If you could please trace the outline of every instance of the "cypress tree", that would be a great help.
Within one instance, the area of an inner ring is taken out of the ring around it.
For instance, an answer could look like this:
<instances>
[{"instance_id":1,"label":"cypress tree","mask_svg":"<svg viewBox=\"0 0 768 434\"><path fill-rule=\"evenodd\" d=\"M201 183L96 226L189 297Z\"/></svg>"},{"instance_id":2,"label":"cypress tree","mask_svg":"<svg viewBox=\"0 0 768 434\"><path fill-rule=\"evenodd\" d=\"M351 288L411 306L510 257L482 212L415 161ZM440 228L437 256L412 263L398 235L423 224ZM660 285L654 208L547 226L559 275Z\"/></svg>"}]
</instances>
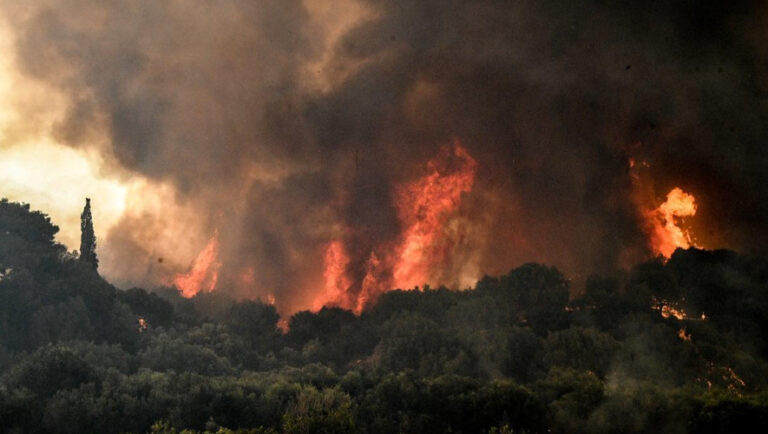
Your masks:
<instances>
[{"instance_id":1,"label":"cypress tree","mask_svg":"<svg viewBox=\"0 0 768 434\"><path fill-rule=\"evenodd\" d=\"M96 255L96 238L94 232L90 204L90 198L86 198L86 203L81 216L81 235L80 256L80 260L89 264L96 270L98 267L98 259Z\"/></svg>"}]
</instances>

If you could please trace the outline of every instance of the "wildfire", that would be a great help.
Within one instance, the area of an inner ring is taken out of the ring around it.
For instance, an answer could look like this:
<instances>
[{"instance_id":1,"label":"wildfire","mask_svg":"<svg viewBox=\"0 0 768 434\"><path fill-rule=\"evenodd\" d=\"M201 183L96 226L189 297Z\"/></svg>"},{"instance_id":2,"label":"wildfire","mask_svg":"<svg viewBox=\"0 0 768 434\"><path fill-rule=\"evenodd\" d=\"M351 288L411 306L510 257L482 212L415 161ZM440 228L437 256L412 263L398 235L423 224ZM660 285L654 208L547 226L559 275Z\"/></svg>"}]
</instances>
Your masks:
<instances>
[{"instance_id":1,"label":"wildfire","mask_svg":"<svg viewBox=\"0 0 768 434\"><path fill-rule=\"evenodd\" d=\"M320 297L316 299L313 305L313 310L318 310L327 304L336 304L347 305L344 300L348 290L352 283L350 279L347 275L347 267L350 261L345 251L343 243L337 240L333 240L326 248L324 255L324 290Z\"/></svg>"},{"instance_id":2,"label":"wildfire","mask_svg":"<svg viewBox=\"0 0 768 434\"><path fill-rule=\"evenodd\" d=\"M677 248L687 248L694 245L689 232L682 229L678 224L677 219L696 215L696 205L694 196L685 192L676 186L667 195L666 201L657 208L646 213L650 229L650 242L654 254L669 258Z\"/></svg>"},{"instance_id":3,"label":"wildfire","mask_svg":"<svg viewBox=\"0 0 768 434\"><path fill-rule=\"evenodd\" d=\"M660 309L662 317L666 319L672 317L677 318L675 319L682 320L687 319L687 315L682 309L678 309L666 304L662 305Z\"/></svg>"},{"instance_id":4,"label":"wildfire","mask_svg":"<svg viewBox=\"0 0 768 434\"><path fill-rule=\"evenodd\" d=\"M353 310L358 313L372 300L385 291L395 288L410 289L429 282L434 274L447 259L452 243L446 233L445 226L460 207L462 195L471 191L477 167L477 163L457 141L451 146L444 146L437 156L426 164L426 174L411 182L395 187L395 207L404 230L395 242L377 246L365 262L365 276L352 277L349 267L350 259L343 243L335 239L327 245L324 255L323 292L313 301L313 309L317 310L326 305L334 305Z\"/></svg>"},{"instance_id":5,"label":"wildfire","mask_svg":"<svg viewBox=\"0 0 768 434\"><path fill-rule=\"evenodd\" d=\"M398 215L406 228L403 235L403 240L397 251L397 261L394 266L393 274L395 287L407 289L428 282L433 266L444 258L445 250L440 242L446 218L458 209L462 194L471 191L474 181L477 163L457 142L452 148L444 148L435 160L430 161L428 165L428 175L400 189L397 202ZM451 162L454 170L450 171Z\"/></svg>"},{"instance_id":6,"label":"wildfire","mask_svg":"<svg viewBox=\"0 0 768 434\"><path fill-rule=\"evenodd\" d=\"M674 302L670 302L666 300L661 300L653 298L652 309L657 310L664 319L674 318L680 321L704 321L708 319L706 313L702 312L699 317L689 315L684 309L673 305Z\"/></svg>"},{"instance_id":7,"label":"wildfire","mask_svg":"<svg viewBox=\"0 0 768 434\"><path fill-rule=\"evenodd\" d=\"M362 281L361 290L355 306L355 312L360 313L367 303L378 295L387 290L388 280L382 277L382 262L373 251L366 264L366 274Z\"/></svg>"},{"instance_id":8,"label":"wildfire","mask_svg":"<svg viewBox=\"0 0 768 434\"><path fill-rule=\"evenodd\" d=\"M148 327L148 321L144 318L140 316L137 318L138 322L138 329L139 333L141 333L145 331Z\"/></svg>"},{"instance_id":9,"label":"wildfire","mask_svg":"<svg viewBox=\"0 0 768 434\"><path fill-rule=\"evenodd\" d=\"M190 298L202 291L207 292L213 291L216 286L218 278L218 272L221 265L217 260L219 247L218 242L218 233L214 235L205 247L194 260L190 271L184 274L179 274L173 279L173 283L179 291L182 296Z\"/></svg>"},{"instance_id":10,"label":"wildfire","mask_svg":"<svg viewBox=\"0 0 768 434\"><path fill-rule=\"evenodd\" d=\"M718 384L722 386L726 386L728 390L735 392L739 395L741 395L740 391L747 387L746 383L731 367L719 365L713 362L709 362L706 377L697 379L701 382L706 384L708 389L712 388L713 384Z\"/></svg>"}]
</instances>

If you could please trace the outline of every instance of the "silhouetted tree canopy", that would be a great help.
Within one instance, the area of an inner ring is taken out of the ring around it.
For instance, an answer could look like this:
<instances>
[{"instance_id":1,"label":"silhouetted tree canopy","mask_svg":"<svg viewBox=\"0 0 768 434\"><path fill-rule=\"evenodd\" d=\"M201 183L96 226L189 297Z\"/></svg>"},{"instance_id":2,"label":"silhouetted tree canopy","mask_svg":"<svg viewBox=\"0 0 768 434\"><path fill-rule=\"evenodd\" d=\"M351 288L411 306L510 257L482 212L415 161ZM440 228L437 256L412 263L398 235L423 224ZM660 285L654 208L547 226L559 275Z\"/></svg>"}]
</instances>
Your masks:
<instances>
[{"instance_id":1,"label":"silhouetted tree canopy","mask_svg":"<svg viewBox=\"0 0 768 434\"><path fill-rule=\"evenodd\" d=\"M170 288L119 290L102 279L87 261L81 261L53 239L58 230L45 215L4 199L0 203L0 427L9 432L79 433L84 432L226 433L453 432L480 433L745 432L768 422L768 267L765 260L728 251L678 250L668 261L652 260L615 274L590 276L577 292L555 267L527 263L500 277L486 276L473 289L458 291L443 288L388 292L359 315L334 307L296 313L288 320L289 330L281 331L276 307L256 301L233 300L218 292L186 299Z\"/></svg>"},{"instance_id":2,"label":"silhouetted tree canopy","mask_svg":"<svg viewBox=\"0 0 768 434\"><path fill-rule=\"evenodd\" d=\"M98 259L96 253L96 239L94 231L92 213L91 215L90 198L86 198L86 202L81 217L81 233L80 256L80 260L92 266L95 271L98 267Z\"/></svg>"}]
</instances>

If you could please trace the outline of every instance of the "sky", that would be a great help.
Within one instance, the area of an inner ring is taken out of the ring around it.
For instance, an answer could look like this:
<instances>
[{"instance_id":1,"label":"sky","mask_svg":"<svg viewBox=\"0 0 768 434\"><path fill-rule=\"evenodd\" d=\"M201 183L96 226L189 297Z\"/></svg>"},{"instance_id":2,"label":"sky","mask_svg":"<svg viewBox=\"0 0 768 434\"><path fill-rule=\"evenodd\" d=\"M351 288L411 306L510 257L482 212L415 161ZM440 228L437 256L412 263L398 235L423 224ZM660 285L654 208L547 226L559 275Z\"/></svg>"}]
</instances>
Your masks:
<instances>
[{"instance_id":1,"label":"sky","mask_svg":"<svg viewBox=\"0 0 768 434\"><path fill-rule=\"evenodd\" d=\"M58 239L72 250L78 248L80 213L86 196L92 198L101 274L120 286L158 287L193 272L202 252L217 253L199 272L219 292L274 301L283 313L308 308L323 299L349 306L375 287L418 282L464 288L484 274L499 274L531 260L555 265L573 279L624 268L654 256L654 212L676 187L695 198L696 213L678 221L692 245L762 254L768 244L767 132L768 10L761 2L444 1L312 0L120 2L38 0L0 4L0 195L48 213L61 229ZM412 280L396 280L405 268L419 271Z\"/></svg>"}]
</instances>

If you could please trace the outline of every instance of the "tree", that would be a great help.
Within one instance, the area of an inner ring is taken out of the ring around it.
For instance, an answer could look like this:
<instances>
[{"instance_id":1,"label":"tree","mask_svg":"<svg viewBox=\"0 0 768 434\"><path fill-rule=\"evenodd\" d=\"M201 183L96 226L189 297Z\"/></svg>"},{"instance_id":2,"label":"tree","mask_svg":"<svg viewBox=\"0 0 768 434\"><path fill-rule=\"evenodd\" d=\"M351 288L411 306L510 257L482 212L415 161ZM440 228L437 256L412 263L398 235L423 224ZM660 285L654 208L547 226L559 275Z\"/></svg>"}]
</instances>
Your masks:
<instances>
[{"instance_id":1,"label":"tree","mask_svg":"<svg viewBox=\"0 0 768 434\"><path fill-rule=\"evenodd\" d=\"M288 408L283 417L283 429L285 433L336 433L355 432L354 419L354 408L353 403L349 396L338 388L327 388L319 390L313 386L305 386L298 395L295 402Z\"/></svg>"},{"instance_id":2,"label":"tree","mask_svg":"<svg viewBox=\"0 0 768 434\"><path fill-rule=\"evenodd\" d=\"M98 259L96 255L96 238L94 232L90 204L90 198L86 198L86 203L83 211L81 215L81 235L80 256L80 260L89 264L96 270L98 267Z\"/></svg>"}]
</instances>

